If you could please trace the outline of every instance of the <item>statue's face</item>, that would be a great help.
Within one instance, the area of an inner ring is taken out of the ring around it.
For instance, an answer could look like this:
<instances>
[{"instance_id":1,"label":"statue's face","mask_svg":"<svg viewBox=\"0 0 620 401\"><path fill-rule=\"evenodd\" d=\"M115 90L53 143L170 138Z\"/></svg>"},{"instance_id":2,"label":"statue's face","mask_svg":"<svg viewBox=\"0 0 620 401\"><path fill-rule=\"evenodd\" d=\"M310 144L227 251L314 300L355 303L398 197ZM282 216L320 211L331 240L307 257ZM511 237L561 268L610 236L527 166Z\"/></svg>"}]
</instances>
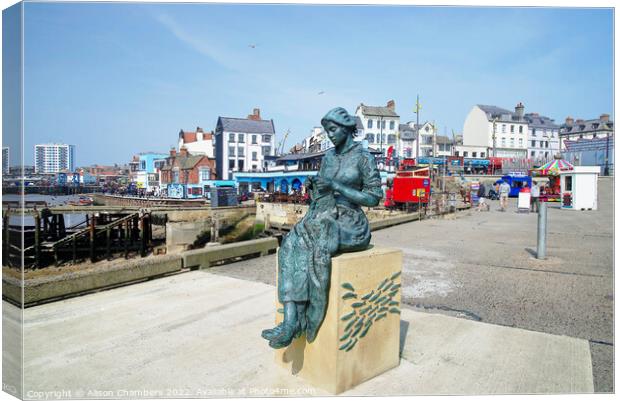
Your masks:
<instances>
[{"instance_id":1,"label":"statue's face","mask_svg":"<svg viewBox=\"0 0 620 401\"><path fill-rule=\"evenodd\" d=\"M349 134L345 128L333 122L328 121L324 127L331 142L336 146L343 144Z\"/></svg>"}]
</instances>

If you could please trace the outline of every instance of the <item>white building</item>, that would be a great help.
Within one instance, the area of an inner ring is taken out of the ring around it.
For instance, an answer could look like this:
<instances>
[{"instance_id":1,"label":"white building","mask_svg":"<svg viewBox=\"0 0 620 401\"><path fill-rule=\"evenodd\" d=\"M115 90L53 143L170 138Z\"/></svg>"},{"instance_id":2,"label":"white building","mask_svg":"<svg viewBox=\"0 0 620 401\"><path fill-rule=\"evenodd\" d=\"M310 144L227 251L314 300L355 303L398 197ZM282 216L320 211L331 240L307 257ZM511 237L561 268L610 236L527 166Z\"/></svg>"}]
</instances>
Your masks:
<instances>
[{"instance_id":1,"label":"white building","mask_svg":"<svg viewBox=\"0 0 620 401\"><path fill-rule=\"evenodd\" d=\"M3 147L2 150L2 174L9 174L9 165L10 155L9 148L7 147Z\"/></svg>"},{"instance_id":2,"label":"white building","mask_svg":"<svg viewBox=\"0 0 620 401\"><path fill-rule=\"evenodd\" d=\"M323 127L313 127L309 136L303 139L301 146L301 151L305 153L314 153L324 151L334 146L333 144L327 135ZM356 126L357 130L355 134L354 140L362 143L365 138L363 125L361 119L356 116Z\"/></svg>"},{"instance_id":3,"label":"white building","mask_svg":"<svg viewBox=\"0 0 620 401\"><path fill-rule=\"evenodd\" d=\"M246 118L218 117L215 133L215 151L217 180L230 180L234 172L263 171L270 162L265 157L275 156L275 131L273 120L261 120L259 109L254 109L253 113Z\"/></svg>"},{"instance_id":4,"label":"white building","mask_svg":"<svg viewBox=\"0 0 620 401\"><path fill-rule=\"evenodd\" d=\"M553 156L560 152L559 126L554 123L554 120L548 117L539 115L538 113L527 113L524 117L528 124L528 136L527 140L528 146L527 156L534 161L536 165L541 165L553 159Z\"/></svg>"},{"instance_id":5,"label":"white building","mask_svg":"<svg viewBox=\"0 0 620 401\"><path fill-rule=\"evenodd\" d=\"M205 132L201 127L197 127L195 131L187 131L181 130L179 133L178 149L181 149L184 145L190 154L195 155L205 155L211 159L214 158L213 132Z\"/></svg>"},{"instance_id":6,"label":"white building","mask_svg":"<svg viewBox=\"0 0 620 401\"><path fill-rule=\"evenodd\" d=\"M361 139L366 139L369 147L381 151L384 156L387 155L387 151L390 146L398 147L397 141L400 121L400 117L395 111L395 102L390 99L385 107L381 106L368 106L361 103L357 108L355 114L361 121L364 135Z\"/></svg>"},{"instance_id":7,"label":"white building","mask_svg":"<svg viewBox=\"0 0 620 401\"><path fill-rule=\"evenodd\" d=\"M74 145L62 144L37 144L34 149L35 171L36 174L52 174L65 170L74 171Z\"/></svg>"},{"instance_id":8,"label":"white building","mask_svg":"<svg viewBox=\"0 0 620 401\"><path fill-rule=\"evenodd\" d=\"M467 116L463 128L463 146L485 147L487 156L519 158L527 158L528 142L528 124L524 117L524 104L518 103L514 112L495 106L479 105L474 106Z\"/></svg>"},{"instance_id":9,"label":"white building","mask_svg":"<svg viewBox=\"0 0 620 401\"><path fill-rule=\"evenodd\" d=\"M490 156L487 152L489 148L486 146L462 145L455 145L453 148L454 157L455 156L467 158L486 158Z\"/></svg>"}]
</instances>

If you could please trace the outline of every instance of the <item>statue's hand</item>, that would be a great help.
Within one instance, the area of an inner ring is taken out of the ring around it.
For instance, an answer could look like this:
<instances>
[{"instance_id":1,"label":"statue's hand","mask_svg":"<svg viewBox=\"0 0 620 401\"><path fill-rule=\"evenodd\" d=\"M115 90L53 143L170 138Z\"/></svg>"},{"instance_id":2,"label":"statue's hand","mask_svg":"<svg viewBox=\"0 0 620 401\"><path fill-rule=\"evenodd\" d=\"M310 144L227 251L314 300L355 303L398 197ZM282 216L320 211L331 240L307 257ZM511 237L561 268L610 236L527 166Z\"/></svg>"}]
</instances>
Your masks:
<instances>
[{"instance_id":1,"label":"statue's hand","mask_svg":"<svg viewBox=\"0 0 620 401\"><path fill-rule=\"evenodd\" d=\"M329 178L321 177L320 176L316 182L316 188L320 191L318 192L323 193L333 191L333 179Z\"/></svg>"}]
</instances>

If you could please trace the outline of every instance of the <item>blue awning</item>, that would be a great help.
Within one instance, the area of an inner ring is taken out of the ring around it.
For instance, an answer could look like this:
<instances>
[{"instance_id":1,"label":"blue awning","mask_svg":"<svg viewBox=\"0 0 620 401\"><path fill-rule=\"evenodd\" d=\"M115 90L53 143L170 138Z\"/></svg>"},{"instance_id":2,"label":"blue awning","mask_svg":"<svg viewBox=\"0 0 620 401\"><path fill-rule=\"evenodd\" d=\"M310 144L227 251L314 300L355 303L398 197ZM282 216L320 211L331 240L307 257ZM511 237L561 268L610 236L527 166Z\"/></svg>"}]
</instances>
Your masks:
<instances>
[{"instance_id":1,"label":"blue awning","mask_svg":"<svg viewBox=\"0 0 620 401\"><path fill-rule=\"evenodd\" d=\"M490 161L485 159L465 159L464 162L465 165L476 166L488 166L490 163Z\"/></svg>"}]
</instances>

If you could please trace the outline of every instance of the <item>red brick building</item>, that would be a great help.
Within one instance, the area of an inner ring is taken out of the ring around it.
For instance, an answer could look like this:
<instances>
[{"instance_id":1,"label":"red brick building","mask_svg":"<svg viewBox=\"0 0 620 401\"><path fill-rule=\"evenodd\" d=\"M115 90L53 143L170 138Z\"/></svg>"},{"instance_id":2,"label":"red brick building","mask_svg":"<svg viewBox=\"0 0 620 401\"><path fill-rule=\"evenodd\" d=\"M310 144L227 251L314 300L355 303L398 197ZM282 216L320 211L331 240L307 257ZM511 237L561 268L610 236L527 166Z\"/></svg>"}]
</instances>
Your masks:
<instances>
[{"instance_id":1,"label":"red brick building","mask_svg":"<svg viewBox=\"0 0 620 401\"><path fill-rule=\"evenodd\" d=\"M166 163L161 169L161 186L174 183L183 184L200 184L208 180L216 179L215 172L215 161L204 155L192 155L188 152L186 147L181 147L178 154L174 148L170 150L170 156L166 159Z\"/></svg>"}]
</instances>

